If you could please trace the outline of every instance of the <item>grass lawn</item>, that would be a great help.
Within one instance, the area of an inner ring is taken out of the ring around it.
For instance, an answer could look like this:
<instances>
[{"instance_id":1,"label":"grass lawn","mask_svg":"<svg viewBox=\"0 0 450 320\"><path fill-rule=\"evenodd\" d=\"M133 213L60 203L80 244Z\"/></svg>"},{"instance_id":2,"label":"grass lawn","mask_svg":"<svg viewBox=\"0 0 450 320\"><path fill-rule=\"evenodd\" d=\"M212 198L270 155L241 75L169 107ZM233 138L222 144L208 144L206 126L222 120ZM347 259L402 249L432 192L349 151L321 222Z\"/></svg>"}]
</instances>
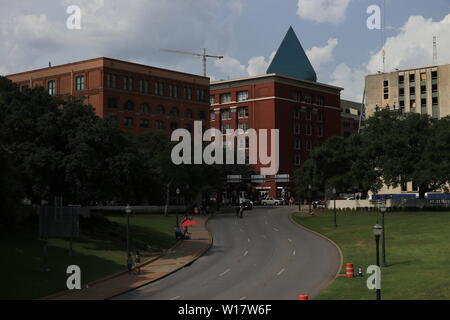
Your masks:
<instances>
[{"instance_id":1,"label":"grass lawn","mask_svg":"<svg viewBox=\"0 0 450 320\"><path fill-rule=\"evenodd\" d=\"M0 252L2 252L2 262L0 266L0 271L2 275L0 295L0 299L29 299L41 297L61 291L66 289L66 267L72 264L80 265L83 284L126 270L126 218L121 216L111 216L106 219L88 219L80 223L81 236L73 243L74 255L72 261L69 256L69 239L49 239L48 246L48 262L49 272L42 271L42 242L38 238L36 230L0 230ZM136 248L140 250L143 261L159 254L161 250L169 248L176 243L174 235L175 216L147 215L142 215L130 217L131 250L134 256Z\"/></svg>"},{"instance_id":2,"label":"grass lawn","mask_svg":"<svg viewBox=\"0 0 450 320\"><path fill-rule=\"evenodd\" d=\"M386 248L386 261L388 266L382 268L382 299L450 299L450 212L387 212L385 216ZM350 262L354 263L356 273L360 266L365 274L368 265L376 264L376 249L372 228L378 221L378 214L374 212L338 212L338 228L333 227L333 213L324 211L313 216L301 213L294 214L294 220L300 224L324 235L336 242L343 251L344 261L341 273L345 275L345 263ZM375 292L366 288L367 276L361 278L352 278L338 277L329 287L322 291L316 299L331 299L335 300L356 299L375 299Z\"/></svg>"}]
</instances>

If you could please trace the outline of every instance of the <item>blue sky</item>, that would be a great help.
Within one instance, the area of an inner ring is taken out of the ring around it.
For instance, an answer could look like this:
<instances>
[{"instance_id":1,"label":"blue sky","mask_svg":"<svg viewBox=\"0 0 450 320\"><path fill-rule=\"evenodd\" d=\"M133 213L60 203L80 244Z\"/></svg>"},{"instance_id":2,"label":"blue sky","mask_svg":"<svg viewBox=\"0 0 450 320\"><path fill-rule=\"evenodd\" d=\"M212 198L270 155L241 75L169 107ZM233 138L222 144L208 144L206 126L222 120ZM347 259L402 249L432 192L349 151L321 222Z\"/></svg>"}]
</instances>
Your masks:
<instances>
[{"instance_id":1,"label":"blue sky","mask_svg":"<svg viewBox=\"0 0 450 320\"><path fill-rule=\"evenodd\" d=\"M0 74L8 74L46 66L50 60L55 65L83 59L105 56L143 63L193 73L202 73L201 58L160 52L160 48L193 50L205 47L213 54L225 55L226 59L208 62L208 73L214 79L234 78L264 73L273 53L278 47L288 28L292 26L316 69L319 81L344 87L344 98L356 100L361 99L365 74L381 70L380 51L386 47L386 71L401 68L415 67L432 64L432 36L438 35L439 63L450 63L450 0L385 0L386 10L386 43L382 38L380 30L369 30L366 26L368 5L383 5L383 0L174 0L167 1L153 0L48 0L34 1L30 0L14 1L0 0L0 55L5 58L0 61ZM68 15L65 11L69 5L78 5L81 10L81 30L68 30L65 25Z\"/></svg>"}]
</instances>

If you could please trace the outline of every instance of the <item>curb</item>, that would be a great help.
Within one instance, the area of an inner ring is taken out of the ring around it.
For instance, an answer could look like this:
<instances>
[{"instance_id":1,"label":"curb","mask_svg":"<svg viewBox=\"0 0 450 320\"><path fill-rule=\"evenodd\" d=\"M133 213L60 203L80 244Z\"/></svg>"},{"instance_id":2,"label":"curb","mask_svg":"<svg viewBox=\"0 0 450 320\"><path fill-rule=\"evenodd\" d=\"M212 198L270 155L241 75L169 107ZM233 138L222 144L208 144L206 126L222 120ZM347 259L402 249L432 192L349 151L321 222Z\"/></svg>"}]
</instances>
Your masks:
<instances>
[{"instance_id":1,"label":"curb","mask_svg":"<svg viewBox=\"0 0 450 320\"><path fill-rule=\"evenodd\" d=\"M328 241L337 248L340 258L340 262L339 267L333 280L330 281L323 286L319 291L323 291L325 289L329 286L340 276L340 272L342 268L343 264L343 254L341 248L332 240L320 233L310 229L296 222L293 218L293 215L297 212L291 212L293 213L289 214L289 218L292 223L300 228L312 233Z\"/></svg>"}]
</instances>

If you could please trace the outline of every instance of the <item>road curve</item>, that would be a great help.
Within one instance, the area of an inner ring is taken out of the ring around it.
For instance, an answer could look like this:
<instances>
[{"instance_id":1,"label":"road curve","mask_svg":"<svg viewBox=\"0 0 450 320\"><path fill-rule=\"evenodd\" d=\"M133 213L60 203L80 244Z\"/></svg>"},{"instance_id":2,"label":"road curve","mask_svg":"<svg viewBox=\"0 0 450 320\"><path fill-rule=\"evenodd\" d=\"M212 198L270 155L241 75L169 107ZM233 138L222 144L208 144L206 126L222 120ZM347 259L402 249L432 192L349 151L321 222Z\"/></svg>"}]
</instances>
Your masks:
<instances>
[{"instance_id":1,"label":"road curve","mask_svg":"<svg viewBox=\"0 0 450 320\"><path fill-rule=\"evenodd\" d=\"M208 222L208 226L214 237L213 247L203 256L191 265L163 279L117 297L114 299L186 300L283 300L296 299L299 294L315 295L334 278L340 266L340 256L336 247L327 240L295 225L288 218L293 209L288 207L263 207L244 212L244 219L237 219L234 214L217 214Z\"/></svg>"}]
</instances>

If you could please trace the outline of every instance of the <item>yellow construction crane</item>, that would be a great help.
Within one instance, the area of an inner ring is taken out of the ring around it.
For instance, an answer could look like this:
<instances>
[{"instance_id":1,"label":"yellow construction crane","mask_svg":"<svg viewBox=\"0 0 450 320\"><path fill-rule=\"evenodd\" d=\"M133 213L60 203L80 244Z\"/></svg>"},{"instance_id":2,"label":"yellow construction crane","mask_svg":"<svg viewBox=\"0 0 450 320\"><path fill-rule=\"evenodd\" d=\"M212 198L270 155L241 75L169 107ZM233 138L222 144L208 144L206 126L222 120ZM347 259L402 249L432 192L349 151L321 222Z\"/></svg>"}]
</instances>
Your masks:
<instances>
[{"instance_id":1,"label":"yellow construction crane","mask_svg":"<svg viewBox=\"0 0 450 320\"><path fill-rule=\"evenodd\" d=\"M208 55L205 48L203 48L203 53L198 53L185 51L177 50L161 49L161 51L175 53L192 55L197 56L199 56L203 58L203 74L206 78L207 76L207 58L212 58L221 59L225 58L222 56Z\"/></svg>"}]
</instances>

